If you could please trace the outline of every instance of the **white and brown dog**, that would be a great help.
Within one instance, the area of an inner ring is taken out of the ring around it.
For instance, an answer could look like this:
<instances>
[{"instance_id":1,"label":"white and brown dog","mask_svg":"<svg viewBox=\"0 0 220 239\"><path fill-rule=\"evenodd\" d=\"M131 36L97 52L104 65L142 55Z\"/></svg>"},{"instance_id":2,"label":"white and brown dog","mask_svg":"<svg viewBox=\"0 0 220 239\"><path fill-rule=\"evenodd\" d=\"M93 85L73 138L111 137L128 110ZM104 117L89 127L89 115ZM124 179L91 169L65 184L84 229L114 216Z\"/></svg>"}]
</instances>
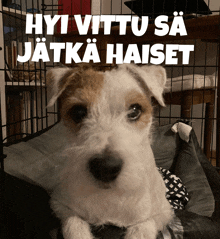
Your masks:
<instances>
[{"instance_id":1,"label":"white and brown dog","mask_svg":"<svg viewBox=\"0 0 220 239\"><path fill-rule=\"evenodd\" d=\"M164 105L162 93L166 82L166 73L163 67L157 66L145 66L139 67L132 64L121 65L116 69L104 72L96 71L91 68L86 69L82 67L76 68L54 68L48 74L48 82L54 91L49 105L53 105L59 97L61 101L61 117L68 130L69 136L68 157L56 179L57 185L52 195L51 205L55 212L62 222L63 235L65 239L93 239L89 224L98 225L110 224L127 228L125 239L155 239L158 233L172 218L172 210L165 196L165 184L156 166L150 143L150 132L152 121L152 115L151 96L155 97L160 104Z\"/></svg>"}]
</instances>

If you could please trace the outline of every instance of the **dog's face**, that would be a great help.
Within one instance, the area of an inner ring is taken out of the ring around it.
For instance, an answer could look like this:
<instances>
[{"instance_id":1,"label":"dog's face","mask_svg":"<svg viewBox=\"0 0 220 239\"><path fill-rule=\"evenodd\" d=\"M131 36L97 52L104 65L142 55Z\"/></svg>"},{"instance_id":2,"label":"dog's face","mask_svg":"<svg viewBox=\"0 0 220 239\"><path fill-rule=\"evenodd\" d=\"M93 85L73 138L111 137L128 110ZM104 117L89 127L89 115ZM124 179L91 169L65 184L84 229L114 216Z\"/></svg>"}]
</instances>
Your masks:
<instances>
[{"instance_id":1,"label":"dog's face","mask_svg":"<svg viewBox=\"0 0 220 239\"><path fill-rule=\"evenodd\" d=\"M131 194L138 191L146 182L146 175L155 165L150 144L149 134L152 120L152 114L151 97L154 96L161 105L164 105L162 94L166 79L166 74L164 68L157 66L145 66L141 67L130 65L122 65L117 68L110 71L102 72L96 71L90 68L86 69L82 68L55 68L48 73L48 81L53 91L53 95L48 105L53 105L59 97L61 101L61 117L69 132L68 136L70 140L67 151L68 153L68 158L61 172L60 180L65 188L65 194L73 194L75 198L87 197L93 194L116 192L119 194Z\"/></svg>"}]
</instances>

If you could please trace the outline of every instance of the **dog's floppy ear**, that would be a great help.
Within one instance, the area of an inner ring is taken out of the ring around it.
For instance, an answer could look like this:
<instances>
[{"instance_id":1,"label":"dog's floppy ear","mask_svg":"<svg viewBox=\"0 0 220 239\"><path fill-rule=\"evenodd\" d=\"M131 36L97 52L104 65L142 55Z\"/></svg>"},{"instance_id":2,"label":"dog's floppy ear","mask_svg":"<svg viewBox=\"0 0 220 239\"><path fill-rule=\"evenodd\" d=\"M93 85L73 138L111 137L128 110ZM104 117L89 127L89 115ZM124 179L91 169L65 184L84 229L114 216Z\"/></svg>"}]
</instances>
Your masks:
<instances>
[{"instance_id":1,"label":"dog's floppy ear","mask_svg":"<svg viewBox=\"0 0 220 239\"><path fill-rule=\"evenodd\" d=\"M48 105L48 107L52 106L63 92L65 90L66 84L65 85L65 80L69 75L73 74L72 69L68 67L56 67L58 68L53 68L48 71L46 75L47 81L47 85L50 96L51 96Z\"/></svg>"},{"instance_id":2,"label":"dog's floppy ear","mask_svg":"<svg viewBox=\"0 0 220 239\"><path fill-rule=\"evenodd\" d=\"M165 69L161 66L152 65L150 66L141 66L141 67L131 64L129 64L125 66L129 72L135 79L143 90L147 92L152 94L151 96L155 97L155 98L161 106L165 106L164 100L163 97L163 93L165 86L167 78Z\"/></svg>"}]
</instances>

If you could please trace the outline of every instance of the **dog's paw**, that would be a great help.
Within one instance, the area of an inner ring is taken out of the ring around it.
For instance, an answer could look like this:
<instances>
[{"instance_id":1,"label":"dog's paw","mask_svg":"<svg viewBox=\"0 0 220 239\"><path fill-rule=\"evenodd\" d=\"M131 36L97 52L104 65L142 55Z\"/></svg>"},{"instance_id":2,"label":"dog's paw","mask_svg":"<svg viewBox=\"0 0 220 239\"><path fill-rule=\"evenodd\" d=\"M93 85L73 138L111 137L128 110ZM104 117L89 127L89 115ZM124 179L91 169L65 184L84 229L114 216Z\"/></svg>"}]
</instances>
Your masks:
<instances>
[{"instance_id":1,"label":"dog's paw","mask_svg":"<svg viewBox=\"0 0 220 239\"><path fill-rule=\"evenodd\" d=\"M91 234L90 228L88 223L78 217L74 216L67 218L65 222L63 224L62 230L64 239L93 239L92 232Z\"/></svg>"},{"instance_id":2,"label":"dog's paw","mask_svg":"<svg viewBox=\"0 0 220 239\"><path fill-rule=\"evenodd\" d=\"M157 233L157 228L154 220L148 220L148 221L132 226L127 229L127 232L124 239L156 239Z\"/></svg>"}]
</instances>

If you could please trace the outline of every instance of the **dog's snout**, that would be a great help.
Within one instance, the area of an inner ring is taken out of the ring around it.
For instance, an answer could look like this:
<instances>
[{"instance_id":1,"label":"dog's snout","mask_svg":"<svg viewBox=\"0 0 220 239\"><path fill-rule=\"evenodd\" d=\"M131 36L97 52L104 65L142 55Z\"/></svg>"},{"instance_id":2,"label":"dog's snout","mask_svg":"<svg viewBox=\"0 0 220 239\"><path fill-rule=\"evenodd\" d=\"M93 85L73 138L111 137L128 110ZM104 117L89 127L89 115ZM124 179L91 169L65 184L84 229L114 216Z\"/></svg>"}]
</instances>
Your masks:
<instances>
[{"instance_id":1,"label":"dog's snout","mask_svg":"<svg viewBox=\"0 0 220 239\"><path fill-rule=\"evenodd\" d=\"M122 168L123 164L123 162L121 158L119 157L111 156L107 156L99 155L101 156L97 156L90 159L89 164L89 169L92 175L98 180L103 182L108 183L115 180L119 174Z\"/></svg>"}]
</instances>

